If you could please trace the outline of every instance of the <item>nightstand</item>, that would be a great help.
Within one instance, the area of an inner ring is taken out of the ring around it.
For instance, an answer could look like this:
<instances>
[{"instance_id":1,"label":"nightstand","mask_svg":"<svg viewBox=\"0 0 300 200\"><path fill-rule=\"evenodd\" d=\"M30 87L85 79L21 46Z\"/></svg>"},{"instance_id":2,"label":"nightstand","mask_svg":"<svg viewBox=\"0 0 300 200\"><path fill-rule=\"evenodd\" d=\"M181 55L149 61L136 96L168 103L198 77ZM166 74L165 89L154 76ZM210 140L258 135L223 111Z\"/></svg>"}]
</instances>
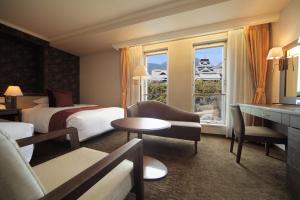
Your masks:
<instances>
[{"instance_id":1,"label":"nightstand","mask_svg":"<svg viewBox=\"0 0 300 200\"><path fill-rule=\"evenodd\" d=\"M13 121L21 121L21 109L0 109L0 117L1 119L5 119Z\"/></svg>"}]
</instances>

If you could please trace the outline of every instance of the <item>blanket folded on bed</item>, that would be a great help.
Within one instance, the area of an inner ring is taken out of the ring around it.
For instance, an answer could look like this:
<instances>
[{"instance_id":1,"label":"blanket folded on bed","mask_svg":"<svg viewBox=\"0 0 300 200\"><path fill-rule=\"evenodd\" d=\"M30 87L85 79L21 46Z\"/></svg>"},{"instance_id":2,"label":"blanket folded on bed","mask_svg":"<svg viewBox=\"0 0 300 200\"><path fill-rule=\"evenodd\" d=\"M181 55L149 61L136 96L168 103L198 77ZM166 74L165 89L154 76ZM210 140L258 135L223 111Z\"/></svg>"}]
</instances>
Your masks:
<instances>
[{"instance_id":1,"label":"blanket folded on bed","mask_svg":"<svg viewBox=\"0 0 300 200\"><path fill-rule=\"evenodd\" d=\"M86 107L81 107L68 109L59 111L52 115L52 116L49 123L49 131L53 131L62 129L66 128L66 126L67 122L66 122L68 117L73 114L81 111L88 110L93 110L103 108L99 106L88 106Z\"/></svg>"}]
</instances>

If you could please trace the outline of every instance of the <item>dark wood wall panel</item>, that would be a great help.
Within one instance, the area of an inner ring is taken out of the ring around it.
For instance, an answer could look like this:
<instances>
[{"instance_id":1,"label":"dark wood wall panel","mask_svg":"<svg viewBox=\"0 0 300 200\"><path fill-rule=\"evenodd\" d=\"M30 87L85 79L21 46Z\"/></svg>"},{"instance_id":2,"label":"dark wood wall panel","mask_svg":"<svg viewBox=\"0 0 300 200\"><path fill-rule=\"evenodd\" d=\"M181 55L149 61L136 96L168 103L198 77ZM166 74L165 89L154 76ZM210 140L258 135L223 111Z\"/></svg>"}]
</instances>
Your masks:
<instances>
[{"instance_id":1,"label":"dark wood wall panel","mask_svg":"<svg viewBox=\"0 0 300 200\"><path fill-rule=\"evenodd\" d=\"M74 100L77 104L79 101L79 57L65 52L61 50L51 47L48 42L1 24L0 25L0 95L4 95L3 94L8 85L20 85L25 95L39 95L44 94L47 88L72 90L74 95Z\"/></svg>"},{"instance_id":2,"label":"dark wood wall panel","mask_svg":"<svg viewBox=\"0 0 300 200\"><path fill-rule=\"evenodd\" d=\"M21 85L23 90L29 93L37 93L42 91L42 77L40 72L41 68L41 64L39 58L42 54L41 50L38 46L17 40L3 36L3 34L0 34L0 72L1 76L0 81L0 91L5 91L8 85Z\"/></svg>"},{"instance_id":3,"label":"dark wood wall panel","mask_svg":"<svg viewBox=\"0 0 300 200\"><path fill-rule=\"evenodd\" d=\"M79 102L79 57L72 55L60 50L50 47L46 47L44 53L44 78L45 88L64 89L73 91L73 97L75 102Z\"/></svg>"}]
</instances>

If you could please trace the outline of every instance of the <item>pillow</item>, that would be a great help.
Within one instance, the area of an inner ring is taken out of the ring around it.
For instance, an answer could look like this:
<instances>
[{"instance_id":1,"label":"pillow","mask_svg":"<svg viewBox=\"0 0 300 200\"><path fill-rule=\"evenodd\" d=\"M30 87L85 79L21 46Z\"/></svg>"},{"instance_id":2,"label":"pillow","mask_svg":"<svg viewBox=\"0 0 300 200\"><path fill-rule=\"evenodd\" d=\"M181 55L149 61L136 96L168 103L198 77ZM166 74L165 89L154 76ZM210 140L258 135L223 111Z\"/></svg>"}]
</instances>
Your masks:
<instances>
[{"instance_id":1,"label":"pillow","mask_svg":"<svg viewBox=\"0 0 300 200\"><path fill-rule=\"evenodd\" d=\"M55 107L55 100L53 92L53 90L47 89L48 99L49 103L49 107Z\"/></svg>"},{"instance_id":2,"label":"pillow","mask_svg":"<svg viewBox=\"0 0 300 200\"><path fill-rule=\"evenodd\" d=\"M73 105L72 92L70 91L57 91L53 90L52 92L55 100L55 107L64 107L73 106L74 104Z\"/></svg>"},{"instance_id":3,"label":"pillow","mask_svg":"<svg viewBox=\"0 0 300 200\"><path fill-rule=\"evenodd\" d=\"M35 104L48 104L48 97L44 97L37 99L33 101Z\"/></svg>"}]
</instances>

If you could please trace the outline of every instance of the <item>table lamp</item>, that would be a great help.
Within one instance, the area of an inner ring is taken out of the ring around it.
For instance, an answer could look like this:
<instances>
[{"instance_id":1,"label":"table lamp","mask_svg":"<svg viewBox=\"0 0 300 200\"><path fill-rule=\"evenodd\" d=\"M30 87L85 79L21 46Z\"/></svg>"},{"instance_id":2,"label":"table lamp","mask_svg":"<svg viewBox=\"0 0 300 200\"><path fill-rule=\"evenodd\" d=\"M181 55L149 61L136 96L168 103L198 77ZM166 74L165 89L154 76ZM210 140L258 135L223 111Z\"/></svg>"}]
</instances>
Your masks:
<instances>
[{"instance_id":1,"label":"table lamp","mask_svg":"<svg viewBox=\"0 0 300 200\"><path fill-rule=\"evenodd\" d=\"M133 73L133 79L135 80L139 80L139 86L140 84L139 91L140 96L139 100L142 101L142 80L148 79L147 78L148 74L146 68L142 65L140 65L136 67Z\"/></svg>"},{"instance_id":2,"label":"table lamp","mask_svg":"<svg viewBox=\"0 0 300 200\"><path fill-rule=\"evenodd\" d=\"M17 103L16 101L16 97L19 96L23 96L23 94L19 86L8 86L8 87L4 94L5 96L5 100L6 106L7 108L11 108L13 109L17 107L16 103Z\"/></svg>"}]
</instances>

